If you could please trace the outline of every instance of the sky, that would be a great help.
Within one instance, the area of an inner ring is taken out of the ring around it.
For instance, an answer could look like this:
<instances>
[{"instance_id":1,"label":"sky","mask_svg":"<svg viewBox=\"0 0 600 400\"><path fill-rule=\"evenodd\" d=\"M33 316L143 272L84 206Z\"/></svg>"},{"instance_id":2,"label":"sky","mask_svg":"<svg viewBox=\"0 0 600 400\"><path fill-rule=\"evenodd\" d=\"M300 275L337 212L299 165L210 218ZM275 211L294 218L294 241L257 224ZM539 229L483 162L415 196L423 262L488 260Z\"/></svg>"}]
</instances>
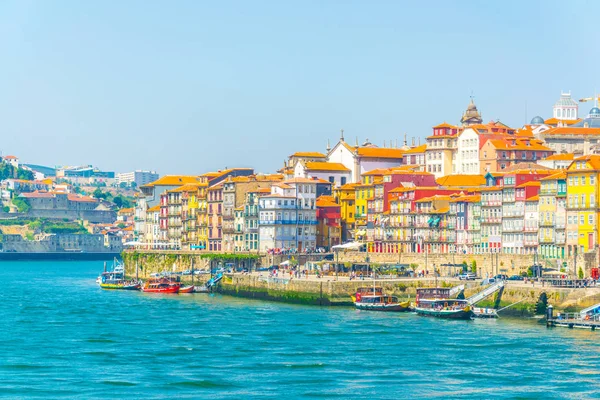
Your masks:
<instances>
[{"instance_id":1,"label":"sky","mask_svg":"<svg viewBox=\"0 0 600 400\"><path fill-rule=\"evenodd\" d=\"M497 119L519 128L537 114L548 119L561 91L571 91L575 99L592 96L600 87L597 70L600 62L598 17L600 2L568 1L250 1L60 1L0 0L0 152L19 156L22 162L46 165L91 165L118 172L149 168L163 174L198 174L227 167L254 167L257 172L275 172L294 151L325 151L328 139L333 146L343 128L348 142L369 140L380 145L408 137L423 138L431 134L431 127L442 122L458 123L472 95L485 122ZM592 104L581 104L580 115L587 114Z\"/></svg>"}]
</instances>

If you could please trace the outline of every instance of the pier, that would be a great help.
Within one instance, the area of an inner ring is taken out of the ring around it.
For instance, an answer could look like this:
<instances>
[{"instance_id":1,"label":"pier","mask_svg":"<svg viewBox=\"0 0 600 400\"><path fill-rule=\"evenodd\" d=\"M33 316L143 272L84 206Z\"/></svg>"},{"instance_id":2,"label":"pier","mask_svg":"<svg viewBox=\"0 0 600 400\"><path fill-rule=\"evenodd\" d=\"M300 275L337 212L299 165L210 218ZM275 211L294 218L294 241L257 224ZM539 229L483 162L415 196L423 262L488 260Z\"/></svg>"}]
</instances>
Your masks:
<instances>
[{"instance_id":1,"label":"pier","mask_svg":"<svg viewBox=\"0 0 600 400\"><path fill-rule=\"evenodd\" d=\"M587 312L598 307L598 305L595 305L578 313L558 313L555 317L554 314L553 306L549 305L547 309L546 322L547 327L564 327L572 329L575 328L590 329L593 331L600 328L600 314L591 314Z\"/></svg>"}]
</instances>

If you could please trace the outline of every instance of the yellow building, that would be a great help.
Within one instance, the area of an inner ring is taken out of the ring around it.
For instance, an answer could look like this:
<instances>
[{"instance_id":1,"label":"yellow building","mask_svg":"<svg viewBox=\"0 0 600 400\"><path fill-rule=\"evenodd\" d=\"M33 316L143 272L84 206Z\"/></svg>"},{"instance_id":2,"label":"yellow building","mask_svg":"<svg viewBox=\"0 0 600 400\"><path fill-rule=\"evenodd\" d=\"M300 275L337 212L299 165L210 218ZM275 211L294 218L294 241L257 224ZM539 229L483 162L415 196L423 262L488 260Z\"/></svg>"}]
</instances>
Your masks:
<instances>
[{"instance_id":1,"label":"yellow building","mask_svg":"<svg viewBox=\"0 0 600 400\"><path fill-rule=\"evenodd\" d=\"M565 255L565 231L567 215L566 212L566 171L561 171L557 173L540 179L541 186L539 194L539 241L540 245L538 253L547 258L557 258L562 259Z\"/></svg>"},{"instance_id":2,"label":"yellow building","mask_svg":"<svg viewBox=\"0 0 600 400\"><path fill-rule=\"evenodd\" d=\"M567 251L568 255L580 254L585 252L596 251L598 242L598 198L600 194L598 180L600 172L600 155L589 155L576 158L567 169Z\"/></svg>"},{"instance_id":3,"label":"yellow building","mask_svg":"<svg viewBox=\"0 0 600 400\"><path fill-rule=\"evenodd\" d=\"M355 205L356 197L356 188L357 184L347 184L333 189L333 195L336 201L340 206L341 212L342 241L345 242L351 238L351 233L355 228L355 215L356 209Z\"/></svg>"}]
</instances>

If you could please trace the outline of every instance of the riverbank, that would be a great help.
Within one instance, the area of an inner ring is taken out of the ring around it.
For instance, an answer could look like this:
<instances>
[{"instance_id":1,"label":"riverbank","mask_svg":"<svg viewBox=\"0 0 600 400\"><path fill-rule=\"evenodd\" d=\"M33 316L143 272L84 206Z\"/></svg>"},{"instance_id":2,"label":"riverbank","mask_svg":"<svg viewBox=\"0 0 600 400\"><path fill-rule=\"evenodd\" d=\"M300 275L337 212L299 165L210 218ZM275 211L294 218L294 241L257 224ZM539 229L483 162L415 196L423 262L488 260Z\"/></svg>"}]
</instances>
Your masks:
<instances>
[{"instance_id":1,"label":"riverbank","mask_svg":"<svg viewBox=\"0 0 600 400\"><path fill-rule=\"evenodd\" d=\"M266 274L240 274L226 275L217 288L219 293L240 297L300 304L326 306L353 306L350 295L356 292L359 287L369 286L374 283L370 280L336 280L332 277L319 278L311 277L307 279L299 278L271 278ZM552 287L508 281L500 300L496 295L478 304L479 306L500 308L508 307L500 315L523 317L531 317L547 304L552 304L556 311L572 312L600 302L600 288L573 289ZM414 301L417 288L435 286L435 279L399 279L378 279L375 284L386 292L402 299L409 299ZM450 287L462 284L466 285L465 296L470 296L483 289L478 282L463 282L452 279L438 279L438 287Z\"/></svg>"}]
</instances>

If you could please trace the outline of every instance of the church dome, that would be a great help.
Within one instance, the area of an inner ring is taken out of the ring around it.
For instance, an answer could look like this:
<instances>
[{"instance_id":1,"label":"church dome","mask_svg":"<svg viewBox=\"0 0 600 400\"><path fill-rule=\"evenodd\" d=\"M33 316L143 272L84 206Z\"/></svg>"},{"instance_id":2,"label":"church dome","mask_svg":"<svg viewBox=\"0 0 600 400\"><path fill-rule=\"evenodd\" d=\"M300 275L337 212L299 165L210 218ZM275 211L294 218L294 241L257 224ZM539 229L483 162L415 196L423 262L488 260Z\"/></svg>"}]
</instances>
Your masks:
<instances>
[{"instance_id":1,"label":"church dome","mask_svg":"<svg viewBox=\"0 0 600 400\"><path fill-rule=\"evenodd\" d=\"M543 118L539 116L535 116L531 121L530 125L540 125L544 124L544 120Z\"/></svg>"},{"instance_id":2,"label":"church dome","mask_svg":"<svg viewBox=\"0 0 600 400\"><path fill-rule=\"evenodd\" d=\"M590 111L589 113L591 117L595 117L600 118L600 109L597 107L593 107Z\"/></svg>"}]
</instances>

